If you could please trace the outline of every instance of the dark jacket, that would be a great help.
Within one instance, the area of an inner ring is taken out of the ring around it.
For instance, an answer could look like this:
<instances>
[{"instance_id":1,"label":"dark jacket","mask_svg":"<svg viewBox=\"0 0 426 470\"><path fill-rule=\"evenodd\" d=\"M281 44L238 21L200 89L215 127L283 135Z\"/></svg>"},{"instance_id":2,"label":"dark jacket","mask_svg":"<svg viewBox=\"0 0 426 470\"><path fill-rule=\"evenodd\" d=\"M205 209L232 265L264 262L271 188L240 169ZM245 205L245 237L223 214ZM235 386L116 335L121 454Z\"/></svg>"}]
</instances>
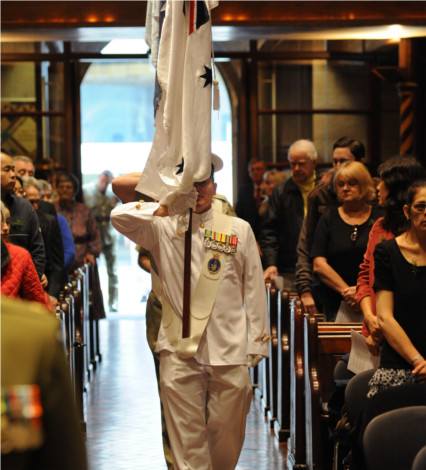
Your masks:
<instances>
[{"instance_id":1,"label":"dark jacket","mask_svg":"<svg viewBox=\"0 0 426 470\"><path fill-rule=\"evenodd\" d=\"M269 200L269 204L264 223L261 231L260 244L263 255L263 262L264 268L271 266L277 266L279 273L294 273L297 259L296 249L304 216L304 206L302 194L292 177L285 182L281 183L275 187Z\"/></svg>"},{"instance_id":2,"label":"dark jacket","mask_svg":"<svg viewBox=\"0 0 426 470\"><path fill-rule=\"evenodd\" d=\"M44 213L39 210L36 211L39 221L45 246L46 258L45 274L48 280L48 285L46 289L49 295L58 298L61 289L64 283L64 251L60 227L56 216Z\"/></svg>"},{"instance_id":3,"label":"dark jacket","mask_svg":"<svg viewBox=\"0 0 426 470\"><path fill-rule=\"evenodd\" d=\"M38 210L46 214L48 214L52 215L56 217L57 213L54 204L44 200L40 199L38 202Z\"/></svg>"},{"instance_id":4,"label":"dark jacket","mask_svg":"<svg viewBox=\"0 0 426 470\"><path fill-rule=\"evenodd\" d=\"M85 446L81 430L81 426L75 406L72 387L70 381L70 372L65 360L63 346L59 336L57 319L48 314L45 309L33 302L20 301L3 298L1 320L1 373L2 391L6 394L15 391L12 386L21 385L20 394L35 388L40 391L39 400L36 394L26 394L23 399L13 401L19 412L25 406L26 412L36 416L42 410L41 423L36 421L32 428L32 435L42 430L44 439L36 450L28 442L27 435L21 433L20 448L16 451L16 440L9 443L14 450L1 456L1 469L6 470L87 470L87 464ZM7 404L2 411L2 424L7 428L14 424L8 421L9 408Z\"/></svg>"},{"instance_id":5,"label":"dark jacket","mask_svg":"<svg viewBox=\"0 0 426 470\"><path fill-rule=\"evenodd\" d=\"M254 184L251 182L245 185L239 187L237 201L235 205L235 211L238 217L243 219L247 221L250 225L254 233L257 240L259 239L261 226L260 225L260 217L258 212L258 208L254 196Z\"/></svg>"},{"instance_id":6,"label":"dark jacket","mask_svg":"<svg viewBox=\"0 0 426 470\"><path fill-rule=\"evenodd\" d=\"M37 216L30 202L11 193L7 193L3 201L10 211L10 230L9 239L11 243L27 249L30 253L40 279L44 273L45 265L45 248Z\"/></svg>"},{"instance_id":7,"label":"dark jacket","mask_svg":"<svg viewBox=\"0 0 426 470\"><path fill-rule=\"evenodd\" d=\"M297 253L296 276L295 281L297 290L299 295L306 291L310 292L312 288L313 276L313 267L310 252L312 247L313 239L317 223L322 214L332 207L335 207L339 205L334 187L333 177L329 183L320 183L309 193L307 204L307 214L302 227L297 247Z\"/></svg>"}]
</instances>

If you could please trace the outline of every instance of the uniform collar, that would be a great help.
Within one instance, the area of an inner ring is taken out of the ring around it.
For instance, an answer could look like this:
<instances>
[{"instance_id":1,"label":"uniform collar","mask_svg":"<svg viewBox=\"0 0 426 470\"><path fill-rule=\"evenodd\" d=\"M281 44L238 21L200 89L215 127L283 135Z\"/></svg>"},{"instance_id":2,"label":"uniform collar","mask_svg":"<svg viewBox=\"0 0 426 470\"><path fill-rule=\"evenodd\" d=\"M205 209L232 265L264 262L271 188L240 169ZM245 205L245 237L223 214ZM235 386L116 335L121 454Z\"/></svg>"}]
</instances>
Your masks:
<instances>
[{"instance_id":1,"label":"uniform collar","mask_svg":"<svg viewBox=\"0 0 426 470\"><path fill-rule=\"evenodd\" d=\"M209 210L200 214L194 213L193 214L193 223L200 224L204 224L213 218L213 210L211 207Z\"/></svg>"}]
</instances>

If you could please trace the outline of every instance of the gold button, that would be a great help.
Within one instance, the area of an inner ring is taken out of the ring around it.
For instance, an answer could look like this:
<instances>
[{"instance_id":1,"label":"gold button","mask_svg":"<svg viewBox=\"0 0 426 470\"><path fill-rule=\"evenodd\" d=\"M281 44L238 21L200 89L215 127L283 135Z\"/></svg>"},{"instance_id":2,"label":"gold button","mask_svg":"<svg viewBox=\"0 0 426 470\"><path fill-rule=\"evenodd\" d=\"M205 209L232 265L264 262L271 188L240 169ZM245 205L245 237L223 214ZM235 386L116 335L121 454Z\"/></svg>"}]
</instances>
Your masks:
<instances>
[{"instance_id":1,"label":"gold button","mask_svg":"<svg viewBox=\"0 0 426 470\"><path fill-rule=\"evenodd\" d=\"M201 227L202 229L205 227L204 223L201 223L200 225L200 229Z\"/></svg>"}]
</instances>

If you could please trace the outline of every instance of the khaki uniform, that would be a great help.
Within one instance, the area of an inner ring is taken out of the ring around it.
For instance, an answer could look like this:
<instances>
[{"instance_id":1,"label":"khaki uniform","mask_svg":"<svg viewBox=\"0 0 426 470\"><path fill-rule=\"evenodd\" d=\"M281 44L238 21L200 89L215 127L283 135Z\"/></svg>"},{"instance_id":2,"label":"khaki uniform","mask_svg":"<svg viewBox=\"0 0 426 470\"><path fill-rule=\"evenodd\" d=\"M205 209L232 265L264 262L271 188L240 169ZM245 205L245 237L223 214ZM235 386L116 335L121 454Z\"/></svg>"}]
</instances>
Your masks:
<instances>
[{"instance_id":1,"label":"khaki uniform","mask_svg":"<svg viewBox=\"0 0 426 470\"><path fill-rule=\"evenodd\" d=\"M1 375L2 397L2 449L1 466L2 470L77 470L86 470L87 466L85 450L79 422L74 406L73 394L70 382L69 373L65 360L64 347L60 340L57 320L50 315L44 308L35 303L1 298ZM16 390L16 386L22 386L24 396L18 409L24 409L24 405L31 410L31 419L25 420L18 437L16 425L13 421L11 407L7 406L8 398ZM39 390L39 400L35 391L29 399L29 390ZM41 427L37 426L38 419L41 410ZM38 440L37 432L42 433L43 441Z\"/></svg>"},{"instance_id":2,"label":"khaki uniform","mask_svg":"<svg viewBox=\"0 0 426 470\"><path fill-rule=\"evenodd\" d=\"M118 279L116 265L116 233L111 224L110 219L111 210L116 206L117 198L110 192L102 193L97 189L96 185L88 185L84 190L84 200L86 204L91 210L98 224L101 236L102 252L105 257L108 277L108 304L110 308L117 305L118 297Z\"/></svg>"}]
</instances>

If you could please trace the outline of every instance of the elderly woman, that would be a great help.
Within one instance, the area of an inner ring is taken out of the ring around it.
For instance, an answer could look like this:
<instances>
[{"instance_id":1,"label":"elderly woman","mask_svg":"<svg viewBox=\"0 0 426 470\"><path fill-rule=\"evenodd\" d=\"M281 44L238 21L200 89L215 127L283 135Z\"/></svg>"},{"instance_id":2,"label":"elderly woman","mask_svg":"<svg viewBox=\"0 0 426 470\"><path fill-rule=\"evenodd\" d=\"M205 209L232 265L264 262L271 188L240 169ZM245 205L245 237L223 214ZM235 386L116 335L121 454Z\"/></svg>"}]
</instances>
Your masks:
<instances>
[{"instance_id":1,"label":"elderly woman","mask_svg":"<svg viewBox=\"0 0 426 470\"><path fill-rule=\"evenodd\" d=\"M369 203L375 197L375 193L373 181L365 165L359 162L347 162L340 167L335 176L334 183L336 194L342 206L331 209L320 218L315 233L311 255L313 259L314 272L318 275L321 281L325 316L327 321L360 321L362 317L355 300L358 269L367 245L370 229L380 214L380 210Z\"/></svg>"},{"instance_id":2,"label":"elderly woman","mask_svg":"<svg viewBox=\"0 0 426 470\"><path fill-rule=\"evenodd\" d=\"M84 204L75 201L75 197L79 189L79 182L74 175L67 173L59 173L56 179L56 188L58 196L58 201L54 204L58 214L60 214L65 217L71 230L75 246L76 258L73 266L78 266L84 263L89 262L95 265L95 259L100 255L101 249L101 243L100 232L97 223L88 207Z\"/></svg>"},{"instance_id":3,"label":"elderly woman","mask_svg":"<svg viewBox=\"0 0 426 470\"><path fill-rule=\"evenodd\" d=\"M38 179L38 180L41 185L41 199L47 202L53 202L54 198L54 194L52 186L47 180L43 179Z\"/></svg>"}]
</instances>

